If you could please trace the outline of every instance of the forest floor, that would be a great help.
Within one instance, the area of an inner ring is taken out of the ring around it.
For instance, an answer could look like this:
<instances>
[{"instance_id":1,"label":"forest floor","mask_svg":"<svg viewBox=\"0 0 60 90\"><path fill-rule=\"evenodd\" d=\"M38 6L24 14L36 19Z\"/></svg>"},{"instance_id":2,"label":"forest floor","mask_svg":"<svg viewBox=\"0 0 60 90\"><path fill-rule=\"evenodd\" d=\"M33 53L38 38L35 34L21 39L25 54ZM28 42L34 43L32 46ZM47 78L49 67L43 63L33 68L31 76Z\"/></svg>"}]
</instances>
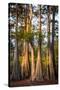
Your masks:
<instances>
[{"instance_id":1,"label":"forest floor","mask_svg":"<svg viewBox=\"0 0 60 90\"><path fill-rule=\"evenodd\" d=\"M43 85L47 85L58 84L58 81L56 80L52 81L54 80L47 80L39 81L41 80L36 81L35 79L35 81L27 80L21 80L19 81L10 81L10 87L11 87L24 86L30 86Z\"/></svg>"}]
</instances>

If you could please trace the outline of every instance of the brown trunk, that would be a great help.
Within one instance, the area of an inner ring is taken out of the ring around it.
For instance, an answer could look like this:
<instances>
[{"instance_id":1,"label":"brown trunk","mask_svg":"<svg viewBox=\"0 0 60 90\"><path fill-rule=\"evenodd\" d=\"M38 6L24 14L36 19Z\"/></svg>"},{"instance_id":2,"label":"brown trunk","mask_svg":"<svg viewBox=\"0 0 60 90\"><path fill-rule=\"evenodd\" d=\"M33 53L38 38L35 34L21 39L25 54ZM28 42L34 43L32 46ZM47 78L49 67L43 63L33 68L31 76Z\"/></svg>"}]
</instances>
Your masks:
<instances>
[{"instance_id":1,"label":"brown trunk","mask_svg":"<svg viewBox=\"0 0 60 90\"><path fill-rule=\"evenodd\" d=\"M34 81L35 79L35 68L34 55L34 50L31 44L29 44L29 45L31 52L31 80Z\"/></svg>"},{"instance_id":2,"label":"brown trunk","mask_svg":"<svg viewBox=\"0 0 60 90\"><path fill-rule=\"evenodd\" d=\"M28 50L28 43L26 41L24 47L25 51L24 49L23 59L21 72L22 74L22 78L27 78L29 75L29 60L28 53L29 55Z\"/></svg>"},{"instance_id":3,"label":"brown trunk","mask_svg":"<svg viewBox=\"0 0 60 90\"><path fill-rule=\"evenodd\" d=\"M37 58L36 71L36 80L43 80L42 70L41 66L42 68L41 63L41 56L39 55L41 55L40 51L40 47L38 45L38 51Z\"/></svg>"},{"instance_id":4,"label":"brown trunk","mask_svg":"<svg viewBox=\"0 0 60 90\"><path fill-rule=\"evenodd\" d=\"M30 42L29 44L31 52L31 80L34 81L35 79L35 68L34 55L34 50L32 45L31 44ZM32 5L29 5L29 13L30 11L29 16L29 32L32 32L32 22L31 24L32 18Z\"/></svg>"},{"instance_id":5,"label":"brown trunk","mask_svg":"<svg viewBox=\"0 0 60 90\"><path fill-rule=\"evenodd\" d=\"M38 44L38 48L37 57L36 70L36 80L43 80L42 70L41 59L41 37L39 37ZM39 15L38 19L39 17L39 32L41 35L41 6L39 6L40 11L39 9L40 12Z\"/></svg>"},{"instance_id":6,"label":"brown trunk","mask_svg":"<svg viewBox=\"0 0 60 90\"><path fill-rule=\"evenodd\" d=\"M44 77L43 75L44 79L49 80L49 75L48 62L48 51L49 50L45 49L45 63L43 67L44 72L43 70L44 75L43 73Z\"/></svg>"},{"instance_id":7,"label":"brown trunk","mask_svg":"<svg viewBox=\"0 0 60 90\"><path fill-rule=\"evenodd\" d=\"M51 80L54 80L55 78L54 70L52 57L51 48L50 35L51 34L49 34L48 38L48 48L49 60L49 65L50 77ZM50 13L51 7L48 6L48 34L49 32L50 33Z\"/></svg>"},{"instance_id":8,"label":"brown trunk","mask_svg":"<svg viewBox=\"0 0 60 90\"><path fill-rule=\"evenodd\" d=\"M51 80L55 80L54 68L53 65L52 58L52 54L50 48L49 51L49 62L50 74L50 78Z\"/></svg>"},{"instance_id":9,"label":"brown trunk","mask_svg":"<svg viewBox=\"0 0 60 90\"><path fill-rule=\"evenodd\" d=\"M28 55L29 53L28 53L29 48L28 48L28 42L24 40L24 45L23 46L24 48L23 48L24 50L23 50L23 61L22 61L22 66L21 66L21 69L22 71L21 72L22 72L22 78L27 78L29 76L29 57L28 57L29 55ZM25 14L25 30L24 30L24 34L25 32L29 32L29 18L28 18L28 15L29 13L27 13ZM25 12L27 11L27 10ZM26 14L28 14L26 15ZM27 9L27 8L26 8Z\"/></svg>"},{"instance_id":10,"label":"brown trunk","mask_svg":"<svg viewBox=\"0 0 60 90\"><path fill-rule=\"evenodd\" d=\"M53 63L55 75L55 80L56 78L56 67L55 62L55 58L54 54L55 56L54 49L54 42L55 30L55 9L57 8L53 7L53 14L52 12L53 16L52 27L52 45L51 43L52 55Z\"/></svg>"},{"instance_id":11,"label":"brown trunk","mask_svg":"<svg viewBox=\"0 0 60 90\"><path fill-rule=\"evenodd\" d=\"M17 33L18 21L18 6L17 8L18 5L16 3L16 36L15 45L14 56L13 67L13 71L11 77L11 79L14 79L19 80L20 78L20 70L19 67L20 69L19 62L18 49L18 44Z\"/></svg>"},{"instance_id":12,"label":"brown trunk","mask_svg":"<svg viewBox=\"0 0 60 90\"><path fill-rule=\"evenodd\" d=\"M32 32L32 21L31 23L32 19L32 5L29 5L29 13L30 11L29 16L29 32Z\"/></svg>"},{"instance_id":13,"label":"brown trunk","mask_svg":"<svg viewBox=\"0 0 60 90\"><path fill-rule=\"evenodd\" d=\"M47 59L46 67L47 71L46 69L46 79L50 80L49 79L49 58L48 49L46 52L46 61Z\"/></svg>"}]
</instances>

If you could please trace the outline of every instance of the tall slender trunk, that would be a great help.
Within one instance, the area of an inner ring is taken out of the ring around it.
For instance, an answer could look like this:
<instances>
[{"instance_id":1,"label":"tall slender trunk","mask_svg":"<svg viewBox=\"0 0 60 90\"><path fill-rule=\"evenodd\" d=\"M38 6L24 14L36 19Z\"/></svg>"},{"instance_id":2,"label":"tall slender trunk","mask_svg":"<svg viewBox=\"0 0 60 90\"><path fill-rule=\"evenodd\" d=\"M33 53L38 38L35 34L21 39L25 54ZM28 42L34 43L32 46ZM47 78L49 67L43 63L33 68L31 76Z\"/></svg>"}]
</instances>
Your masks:
<instances>
[{"instance_id":1,"label":"tall slender trunk","mask_svg":"<svg viewBox=\"0 0 60 90\"><path fill-rule=\"evenodd\" d=\"M17 33L18 21L18 8L16 3L16 36L15 45L14 56L13 67L13 71L11 77L11 79L14 79L19 80L20 78L20 68L19 70L20 66L19 68L19 63L18 59L19 61L18 56L18 44Z\"/></svg>"},{"instance_id":2,"label":"tall slender trunk","mask_svg":"<svg viewBox=\"0 0 60 90\"><path fill-rule=\"evenodd\" d=\"M38 44L38 48L37 57L36 70L36 80L43 80L42 68L41 61L41 37L39 37ZM39 17L39 32L41 35L41 6L39 6L40 10Z\"/></svg>"},{"instance_id":3,"label":"tall slender trunk","mask_svg":"<svg viewBox=\"0 0 60 90\"><path fill-rule=\"evenodd\" d=\"M30 44L31 54L31 80L34 81L35 79L35 67L34 54L34 49L31 43L28 44ZM29 17L29 27L30 31L28 31L32 33L32 21L31 23L32 19L32 5L29 5L29 12L30 10Z\"/></svg>"},{"instance_id":4,"label":"tall slender trunk","mask_svg":"<svg viewBox=\"0 0 60 90\"><path fill-rule=\"evenodd\" d=\"M55 80L56 78L56 69L55 62L54 49L54 37L55 31L54 33L55 27L54 29L55 25L55 8L53 6L53 14L52 12L53 16L52 29L52 43L51 43L52 55L53 63L55 75Z\"/></svg>"},{"instance_id":5,"label":"tall slender trunk","mask_svg":"<svg viewBox=\"0 0 60 90\"><path fill-rule=\"evenodd\" d=\"M49 35L48 38L49 36L48 41L48 48L49 60L49 65L50 77L51 80L54 80L55 78L54 70L52 57L51 48L50 35L51 34L47 34ZM50 13L51 7L48 6L48 33L51 33L50 32Z\"/></svg>"},{"instance_id":6,"label":"tall slender trunk","mask_svg":"<svg viewBox=\"0 0 60 90\"><path fill-rule=\"evenodd\" d=\"M23 51L24 55L23 55L22 68L21 66L22 70L21 68L22 72L21 70L22 74L22 78L27 78L29 75L29 54L28 56L29 52L28 43L25 39L24 41L23 48L24 46L23 50L24 49ZM27 13L26 12L28 12L27 9L27 7L25 11L26 15L25 13L25 28L24 33L29 32L29 18L28 17L29 13Z\"/></svg>"}]
</instances>

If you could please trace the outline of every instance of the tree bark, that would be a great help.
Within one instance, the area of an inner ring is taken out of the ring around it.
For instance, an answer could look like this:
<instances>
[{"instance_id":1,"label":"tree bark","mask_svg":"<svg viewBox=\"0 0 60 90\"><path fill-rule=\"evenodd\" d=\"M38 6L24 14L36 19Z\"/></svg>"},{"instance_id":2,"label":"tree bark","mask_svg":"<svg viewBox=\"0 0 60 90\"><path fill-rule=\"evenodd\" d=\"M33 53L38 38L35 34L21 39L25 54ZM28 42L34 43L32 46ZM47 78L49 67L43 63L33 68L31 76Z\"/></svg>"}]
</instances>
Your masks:
<instances>
[{"instance_id":1,"label":"tree bark","mask_svg":"<svg viewBox=\"0 0 60 90\"><path fill-rule=\"evenodd\" d=\"M40 51L40 47L38 45L38 52L37 57L36 70L36 80L43 80L42 70L41 61L41 56L39 55L41 55Z\"/></svg>"},{"instance_id":2,"label":"tree bark","mask_svg":"<svg viewBox=\"0 0 60 90\"><path fill-rule=\"evenodd\" d=\"M49 65L50 77L51 80L55 80L55 76L54 72L53 61L52 57L51 48L50 35L50 13L51 7L48 6L48 34L49 32L48 37L48 48L49 60Z\"/></svg>"},{"instance_id":3,"label":"tree bark","mask_svg":"<svg viewBox=\"0 0 60 90\"><path fill-rule=\"evenodd\" d=\"M18 5L16 3L16 37L15 44L14 57L13 65L13 69L11 77L11 79L18 80L20 79L20 69L19 62L18 49L18 42L17 35L18 23L18 6L17 8Z\"/></svg>"},{"instance_id":4,"label":"tree bark","mask_svg":"<svg viewBox=\"0 0 60 90\"><path fill-rule=\"evenodd\" d=\"M52 42L51 46L52 52L51 50L52 54L53 64L54 67L55 77L56 80L56 67L55 62L54 49L54 38L55 30L54 32L55 28L54 29L55 25L55 7L53 7L53 14L52 12L53 16L52 27Z\"/></svg>"},{"instance_id":5,"label":"tree bark","mask_svg":"<svg viewBox=\"0 0 60 90\"><path fill-rule=\"evenodd\" d=\"M42 68L41 59L41 37L39 37L38 44L38 48L37 57L36 70L36 80L43 80ZM40 13L39 14L39 32L41 35L41 6L39 6Z\"/></svg>"},{"instance_id":6,"label":"tree bark","mask_svg":"<svg viewBox=\"0 0 60 90\"><path fill-rule=\"evenodd\" d=\"M29 71L30 73L29 68L30 70L29 63L29 52L28 41L24 40L24 46L23 44L24 49L23 47L24 50L23 51L24 55L23 53L23 59L21 68L22 72L21 70L22 74L22 78L27 78L29 75ZM29 32L29 15L28 8L26 6L25 14L26 12L25 17L25 28L24 33L27 32ZM28 13L26 13L27 11Z\"/></svg>"},{"instance_id":7,"label":"tree bark","mask_svg":"<svg viewBox=\"0 0 60 90\"><path fill-rule=\"evenodd\" d=\"M30 42L29 45L31 52L31 80L34 81L35 79L35 68L34 55L34 50L32 45L31 44Z\"/></svg>"}]
</instances>

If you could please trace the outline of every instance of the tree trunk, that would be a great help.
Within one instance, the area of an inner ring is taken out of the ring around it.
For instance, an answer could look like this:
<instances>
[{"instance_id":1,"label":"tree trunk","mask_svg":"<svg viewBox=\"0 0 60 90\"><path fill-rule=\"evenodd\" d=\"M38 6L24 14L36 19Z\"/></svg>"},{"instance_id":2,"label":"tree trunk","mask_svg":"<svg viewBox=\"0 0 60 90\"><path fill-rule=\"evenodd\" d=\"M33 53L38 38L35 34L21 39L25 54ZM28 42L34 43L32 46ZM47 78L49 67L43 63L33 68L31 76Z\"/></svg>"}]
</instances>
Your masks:
<instances>
[{"instance_id":1,"label":"tree trunk","mask_svg":"<svg viewBox=\"0 0 60 90\"><path fill-rule=\"evenodd\" d=\"M38 50L37 54L38 52L37 57L36 70L36 80L43 80L42 70L41 59L41 37L39 37L38 44ZM41 35L41 6L39 6L40 13L39 14L39 18L38 16L39 20L39 32Z\"/></svg>"},{"instance_id":2,"label":"tree trunk","mask_svg":"<svg viewBox=\"0 0 60 90\"><path fill-rule=\"evenodd\" d=\"M46 79L49 80L49 53L47 52L49 52L47 48L46 54L47 53L46 57L47 61L46 66L47 69L46 74Z\"/></svg>"},{"instance_id":3,"label":"tree trunk","mask_svg":"<svg viewBox=\"0 0 60 90\"><path fill-rule=\"evenodd\" d=\"M39 55L41 55L40 51L40 47L38 45L38 51L37 58L36 71L36 80L43 80L42 70L41 61L41 56Z\"/></svg>"},{"instance_id":4,"label":"tree trunk","mask_svg":"<svg viewBox=\"0 0 60 90\"><path fill-rule=\"evenodd\" d=\"M51 50L51 45L50 38L50 34L47 35L49 35L48 38L48 47L49 59L49 65L50 77L51 80L55 80L55 76L54 71L53 62ZM48 33L50 33L50 13L51 7L48 6Z\"/></svg>"},{"instance_id":5,"label":"tree trunk","mask_svg":"<svg viewBox=\"0 0 60 90\"><path fill-rule=\"evenodd\" d=\"M23 57L22 68L22 78L27 78L29 75L29 60L28 53L29 55L28 48L28 44L25 40L25 44L24 49L25 49Z\"/></svg>"},{"instance_id":6,"label":"tree trunk","mask_svg":"<svg viewBox=\"0 0 60 90\"><path fill-rule=\"evenodd\" d=\"M55 27L54 29L55 25L55 8L53 6L53 14L52 12L53 16L52 29L52 45L51 43L52 55L53 63L55 75L55 80L56 78L56 67L55 62L54 49L54 37L55 31L54 33Z\"/></svg>"},{"instance_id":7,"label":"tree trunk","mask_svg":"<svg viewBox=\"0 0 60 90\"><path fill-rule=\"evenodd\" d=\"M16 3L16 37L15 44L14 57L13 65L13 69L11 77L11 79L18 80L20 79L20 68L19 64L19 60L18 56L19 58L18 53L18 46L17 33L18 21L18 8Z\"/></svg>"},{"instance_id":8,"label":"tree trunk","mask_svg":"<svg viewBox=\"0 0 60 90\"><path fill-rule=\"evenodd\" d=\"M45 71L44 78L44 79L49 80L49 71L48 66L49 68L48 63L48 51L49 50L45 49L45 69L44 73ZM44 67L43 66L43 68L44 68Z\"/></svg>"},{"instance_id":9,"label":"tree trunk","mask_svg":"<svg viewBox=\"0 0 60 90\"><path fill-rule=\"evenodd\" d=\"M34 81L35 79L35 68L34 55L34 50L31 44L29 42L29 46L31 51L31 80Z\"/></svg>"},{"instance_id":10,"label":"tree trunk","mask_svg":"<svg viewBox=\"0 0 60 90\"><path fill-rule=\"evenodd\" d=\"M22 78L27 78L29 75L29 67L30 69L29 64L29 56L28 58L29 54L28 50L29 51L28 45L28 41L24 40L24 43L23 48L24 46L23 50L24 48L23 53L24 53L23 58L21 69L22 71L21 70L22 74ZM29 13L26 13L25 16L25 28L24 33L27 32L29 32L29 18L28 17ZM25 12L29 12L27 10L27 7Z\"/></svg>"},{"instance_id":11,"label":"tree trunk","mask_svg":"<svg viewBox=\"0 0 60 90\"><path fill-rule=\"evenodd\" d=\"M50 74L50 78L51 80L55 80L54 68L53 65L52 56L51 49L49 49L49 62Z\"/></svg>"}]
</instances>

